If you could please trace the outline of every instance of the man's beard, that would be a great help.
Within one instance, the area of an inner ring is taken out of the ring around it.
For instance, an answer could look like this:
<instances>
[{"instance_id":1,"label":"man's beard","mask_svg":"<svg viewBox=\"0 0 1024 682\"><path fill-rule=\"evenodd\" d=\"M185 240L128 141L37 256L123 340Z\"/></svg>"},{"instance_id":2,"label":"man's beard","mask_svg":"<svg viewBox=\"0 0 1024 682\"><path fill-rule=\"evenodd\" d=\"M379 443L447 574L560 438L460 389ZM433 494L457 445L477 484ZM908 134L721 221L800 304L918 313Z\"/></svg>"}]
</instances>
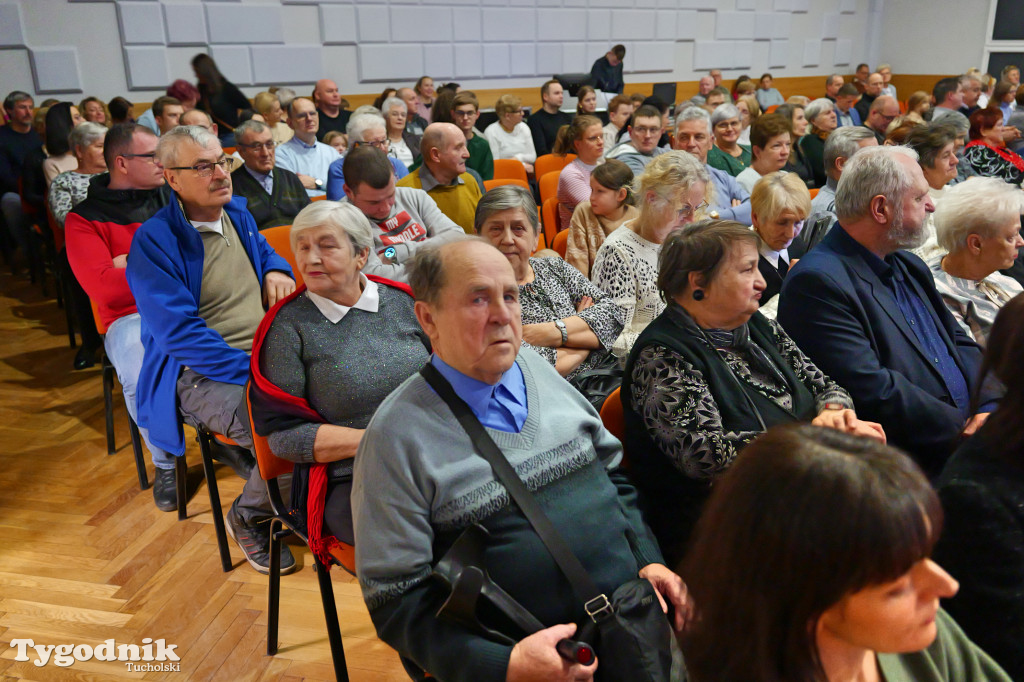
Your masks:
<instances>
[{"instance_id":1,"label":"man's beard","mask_svg":"<svg viewBox=\"0 0 1024 682\"><path fill-rule=\"evenodd\" d=\"M926 233L923 223L915 229L905 224L904 220L902 202L894 205L893 224L889 231L889 241L894 250L899 249L913 249L922 246L926 240Z\"/></svg>"}]
</instances>

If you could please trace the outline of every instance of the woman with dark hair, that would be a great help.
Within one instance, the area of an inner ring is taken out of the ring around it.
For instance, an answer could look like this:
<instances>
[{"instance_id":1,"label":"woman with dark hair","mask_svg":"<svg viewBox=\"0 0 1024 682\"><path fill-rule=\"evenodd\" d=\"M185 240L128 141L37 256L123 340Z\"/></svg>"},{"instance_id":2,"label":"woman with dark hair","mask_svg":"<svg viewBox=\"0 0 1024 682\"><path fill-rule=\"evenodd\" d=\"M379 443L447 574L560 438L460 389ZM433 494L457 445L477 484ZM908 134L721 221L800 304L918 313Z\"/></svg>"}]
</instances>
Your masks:
<instances>
[{"instance_id":1,"label":"woman with dark hair","mask_svg":"<svg viewBox=\"0 0 1024 682\"><path fill-rule=\"evenodd\" d=\"M410 116L415 113L429 122L433 122L431 116L431 112L437 93L434 86L434 82L432 78L428 76L422 76L416 82L413 89L417 95L419 101L416 112L408 112Z\"/></svg>"},{"instance_id":2,"label":"woman with dark hair","mask_svg":"<svg viewBox=\"0 0 1024 682\"><path fill-rule=\"evenodd\" d=\"M996 177L1013 184L1020 186L1024 178L1024 158L1005 147L1003 132L1003 118L1000 110L993 108L985 108L974 112L970 117L969 142L964 148L964 156L976 174L987 177Z\"/></svg>"},{"instance_id":3,"label":"woman with dark hair","mask_svg":"<svg viewBox=\"0 0 1024 682\"><path fill-rule=\"evenodd\" d=\"M787 103L779 106L774 113L791 120L792 128L792 141L790 158L783 170L796 173L809 187L815 187L814 175L807 158L800 143L801 138L806 135L809 124L805 116L805 109L803 105Z\"/></svg>"},{"instance_id":4,"label":"woman with dark hair","mask_svg":"<svg viewBox=\"0 0 1024 682\"><path fill-rule=\"evenodd\" d=\"M610 159L597 166L591 174L589 180L590 198L577 204L570 222L565 255L565 260L588 278L597 253L607 236L628 221L635 219L638 214L632 192L633 172L626 164L615 159Z\"/></svg>"},{"instance_id":5,"label":"woman with dark hair","mask_svg":"<svg viewBox=\"0 0 1024 682\"><path fill-rule=\"evenodd\" d=\"M1014 111L1014 106L1017 86L1005 81L1000 81L996 85L989 103L989 108L996 109L1001 112L1003 118L1002 122L1004 126L1008 124L1010 117Z\"/></svg>"},{"instance_id":6,"label":"woman with dark hair","mask_svg":"<svg viewBox=\"0 0 1024 682\"><path fill-rule=\"evenodd\" d=\"M908 100L906 117L918 123L925 123L924 115L931 107L930 99L931 95L927 91L914 91Z\"/></svg>"},{"instance_id":7,"label":"woman with dark hair","mask_svg":"<svg viewBox=\"0 0 1024 682\"><path fill-rule=\"evenodd\" d=\"M1007 386L1007 392L981 429L958 448L948 462L938 482L939 496L946 514L944 533L935 549L936 559L946 565L961 585L961 592L947 604L948 610L976 642L992 655L1016 681L1024 678L1024 560L1024 422L1020 417L1024 408L1024 334L1024 296L1018 295L1001 309L990 330L981 376L991 375Z\"/></svg>"},{"instance_id":8,"label":"woman with dark hair","mask_svg":"<svg viewBox=\"0 0 1024 682\"><path fill-rule=\"evenodd\" d=\"M603 157L604 149L604 140L603 127L599 118L588 115L577 115L569 125L564 125L560 128L552 149L554 154L563 157L570 153L576 154L576 158L560 171L557 191L559 218L559 223L563 230L568 227L577 204L588 199L591 191L589 181L591 174Z\"/></svg>"},{"instance_id":9,"label":"woman with dark hair","mask_svg":"<svg viewBox=\"0 0 1024 682\"><path fill-rule=\"evenodd\" d=\"M785 101L778 89L773 87L773 79L771 73L764 73L760 79L758 88L756 92L756 98L762 110L766 110L769 107L775 105L783 105Z\"/></svg>"},{"instance_id":10,"label":"woman with dark hair","mask_svg":"<svg viewBox=\"0 0 1024 682\"><path fill-rule=\"evenodd\" d=\"M731 91L731 96L734 103L739 96L738 88L742 83L746 82L750 82L752 80L745 74L738 77L733 84Z\"/></svg>"},{"instance_id":11,"label":"woman with dark hair","mask_svg":"<svg viewBox=\"0 0 1024 682\"><path fill-rule=\"evenodd\" d=\"M530 192L516 184L494 187L482 197L477 207L474 224L476 233L494 245L509 260L519 285L523 341L550 362L561 375L572 381L580 372L606 366L612 358L611 348L622 329L625 314L613 300L560 258L534 258L540 234L536 205Z\"/></svg>"},{"instance_id":12,"label":"woman with dark hair","mask_svg":"<svg viewBox=\"0 0 1024 682\"><path fill-rule=\"evenodd\" d=\"M72 152L69 140L69 136L74 128L83 121L76 106L69 102L59 102L49 107L46 116L46 128L45 143L48 157L42 164L43 171L47 187L51 184L56 176L63 172L74 170L78 164L77 160Z\"/></svg>"},{"instance_id":13,"label":"woman with dark hair","mask_svg":"<svg viewBox=\"0 0 1024 682\"><path fill-rule=\"evenodd\" d=\"M382 104L388 99L397 96L397 90L392 87L388 87L383 90L381 94L376 97L372 104L373 107L383 112Z\"/></svg>"},{"instance_id":14,"label":"woman with dark hair","mask_svg":"<svg viewBox=\"0 0 1024 682\"><path fill-rule=\"evenodd\" d=\"M577 91L577 115L585 115L598 116L597 111L597 98L596 91L592 86L584 85Z\"/></svg>"},{"instance_id":15,"label":"woman with dark hair","mask_svg":"<svg viewBox=\"0 0 1024 682\"><path fill-rule=\"evenodd\" d=\"M196 106L209 114L214 123L218 125L218 135L223 146L235 146L234 129L240 124L239 111L251 107L250 102L242 92L222 75L212 57L204 53L200 53L193 58L191 64L198 82L199 99Z\"/></svg>"},{"instance_id":16,"label":"woman with dark hair","mask_svg":"<svg viewBox=\"0 0 1024 682\"><path fill-rule=\"evenodd\" d=\"M904 453L871 440L812 425L775 427L752 443L719 481L698 524L682 573L696 606L696 617L681 642L692 682L1009 682L1010 677L966 636L938 602L957 593L957 582L929 557L943 526L942 507L923 473ZM991 623L992 612L977 613Z\"/></svg>"},{"instance_id":17,"label":"woman with dark hair","mask_svg":"<svg viewBox=\"0 0 1024 682\"><path fill-rule=\"evenodd\" d=\"M649 523L669 561L679 559L685 550L691 530L714 483L747 444L772 425L806 421L884 440L881 426L857 419L850 395L817 368L778 325L757 312L766 283L758 270L758 236L746 226L732 221L715 220L697 223L673 232L663 244L656 283L667 306L636 340L625 366L622 393L625 421L624 444Z\"/></svg>"},{"instance_id":18,"label":"woman with dark hair","mask_svg":"<svg viewBox=\"0 0 1024 682\"><path fill-rule=\"evenodd\" d=\"M449 89L442 89L437 92L430 109L431 122L454 123L454 119L452 113L453 104L456 93Z\"/></svg>"},{"instance_id":19,"label":"woman with dark hair","mask_svg":"<svg viewBox=\"0 0 1024 682\"><path fill-rule=\"evenodd\" d=\"M112 99L108 105L108 109L111 115L111 120L112 124L135 122L135 117L133 111L134 104L123 97L118 96Z\"/></svg>"}]
</instances>

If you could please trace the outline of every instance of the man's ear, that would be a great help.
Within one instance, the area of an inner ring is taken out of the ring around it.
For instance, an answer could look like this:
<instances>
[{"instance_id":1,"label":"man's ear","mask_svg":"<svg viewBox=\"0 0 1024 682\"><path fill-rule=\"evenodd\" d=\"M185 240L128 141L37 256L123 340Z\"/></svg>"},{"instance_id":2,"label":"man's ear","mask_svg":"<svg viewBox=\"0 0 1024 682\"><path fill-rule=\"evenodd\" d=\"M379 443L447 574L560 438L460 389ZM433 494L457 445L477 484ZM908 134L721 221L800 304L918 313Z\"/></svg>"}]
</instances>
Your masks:
<instances>
[{"instance_id":1,"label":"man's ear","mask_svg":"<svg viewBox=\"0 0 1024 682\"><path fill-rule=\"evenodd\" d=\"M171 188L173 190L177 193L179 192L180 186L177 178L172 171L165 169L163 174L166 182Z\"/></svg>"},{"instance_id":2,"label":"man's ear","mask_svg":"<svg viewBox=\"0 0 1024 682\"><path fill-rule=\"evenodd\" d=\"M414 310L417 320L424 331L429 338L434 339L436 334L437 326L434 320L433 312L430 304L425 301L416 301L414 305Z\"/></svg>"}]
</instances>

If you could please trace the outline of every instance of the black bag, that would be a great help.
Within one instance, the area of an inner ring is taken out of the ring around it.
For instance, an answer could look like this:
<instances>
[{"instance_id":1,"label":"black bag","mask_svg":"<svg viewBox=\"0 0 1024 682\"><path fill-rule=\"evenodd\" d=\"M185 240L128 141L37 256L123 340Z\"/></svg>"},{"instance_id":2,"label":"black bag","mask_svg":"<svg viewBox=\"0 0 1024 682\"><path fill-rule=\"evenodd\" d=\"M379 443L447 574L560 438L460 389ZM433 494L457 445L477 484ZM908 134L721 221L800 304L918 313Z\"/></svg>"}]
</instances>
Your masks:
<instances>
[{"instance_id":1,"label":"black bag","mask_svg":"<svg viewBox=\"0 0 1024 682\"><path fill-rule=\"evenodd\" d=\"M621 386L623 377L623 368L618 358L608 352L606 358L599 366L580 372L569 381L595 408L599 413L608 395Z\"/></svg>"},{"instance_id":2,"label":"black bag","mask_svg":"<svg viewBox=\"0 0 1024 682\"><path fill-rule=\"evenodd\" d=\"M671 629L652 585L645 579L630 580L617 588L610 599L599 591L589 574L568 546L474 414L435 367L428 362L421 370L421 374L450 408L481 454L491 466L498 480L502 483L534 529L572 586L576 595L584 604L590 619L579 631L577 638L586 642L585 636L597 635L597 641L589 641L598 655L598 678L618 682L669 682L672 670Z\"/></svg>"}]
</instances>

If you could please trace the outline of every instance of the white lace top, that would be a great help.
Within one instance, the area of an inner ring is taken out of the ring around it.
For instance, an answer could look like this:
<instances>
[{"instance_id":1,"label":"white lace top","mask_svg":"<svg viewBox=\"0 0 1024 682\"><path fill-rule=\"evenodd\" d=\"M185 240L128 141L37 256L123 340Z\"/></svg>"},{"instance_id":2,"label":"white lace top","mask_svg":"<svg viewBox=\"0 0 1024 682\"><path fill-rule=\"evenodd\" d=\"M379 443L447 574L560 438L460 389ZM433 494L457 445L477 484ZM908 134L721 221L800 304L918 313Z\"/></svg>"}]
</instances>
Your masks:
<instances>
[{"instance_id":1,"label":"white lace top","mask_svg":"<svg viewBox=\"0 0 1024 682\"><path fill-rule=\"evenodd\" d=\"M612 351L618 358L627 356L638 336L665 308L657 287L658 261L661 245L645 240L629 228L631 221L624 224L608 236L597 253L591 273L591 279L594 284L607 293L626 314L623 330L613 344Z\"/></svg>"}]
</instances>

